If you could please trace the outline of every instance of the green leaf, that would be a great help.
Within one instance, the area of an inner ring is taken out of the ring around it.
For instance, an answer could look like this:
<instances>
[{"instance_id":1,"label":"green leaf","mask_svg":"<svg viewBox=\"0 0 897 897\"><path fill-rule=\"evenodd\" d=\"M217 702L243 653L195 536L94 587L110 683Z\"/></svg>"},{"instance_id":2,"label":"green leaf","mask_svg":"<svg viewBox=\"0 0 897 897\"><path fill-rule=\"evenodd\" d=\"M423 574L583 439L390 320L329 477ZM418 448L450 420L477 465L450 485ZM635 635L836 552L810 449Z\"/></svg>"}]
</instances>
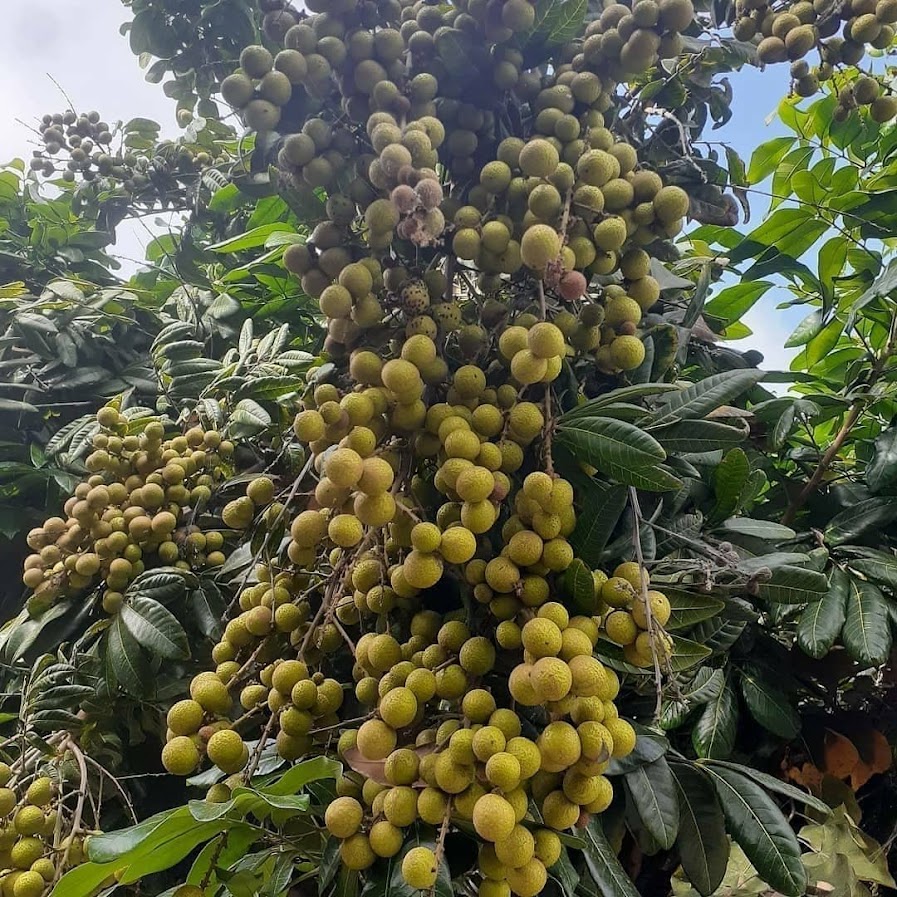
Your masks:
<instances>
[{"instance_id":1,"label":"green leaf","mask_svg":"<svg viewBox=\"0 0 897 897\"><path fill-rule=\"evenodd\" d=\"M579 613L590 615L594 614L597 608L597 599L593 574L587 565L579 558L575 558L565 572L563 578L564 590L569 597L575 610Z\"/></svg>"},{"instance_id":2,"label":"green leaf","mask_svg":"<svg viewBox=\"0 0 897 897\"><path fill-rule=\"evenodd\" d=\"M704 765L704 769L710 777L719 796L729 832L751 861L759 874L769 885L788 897L803 897L807 884L807 876L801 860L801 849L793 830L779 808L757 784L750 779L729 769Z\"/></svg>"},{"instance_id":3,"label":"green leaf","mask_svg":"<svg viewBox=\"0 0 897 897\"><path fill-rule=\"evenodd\" d=\"M672 647L670 659L671 670L682 671L691 668L712 654L711 648L697 642L672 634Z\"/></svg>"},{"instance_id":4,"label":"green leaf","mask_svg":"<svg viewBox=\"0 0 897 897\"><path fill-rule=\"evenodd\" d=\"M591 479L582 496L583 502L577 509L576 527L570 537L570 541L578 557L594 569L600 566L604 549L626 505L627 499L627 489L623 486L605 483Z\"/></svg>"},{"instance_id":5,"label":"green leaf","mask_svg":"<svg viewBox=\"0 0 897 897\"><path fill-rule=\"evenodd\" d=\"M681 763L674 763L672 769L679 799L680 825L676 843L683 869L689 881L698 893L706 897L714 893L722 881L726 871L729 852L729 842L726 833L724 816L715 791L709 779L698 767Z\"/></svg>"},{"instance_id":6,"label":"green leaf","mask_svg":"<svg viewBox=\"0 0 897 897\"><path fill-rule=\"evenodd\" d=\"M235 408L228 425L230 432L237 437L247 437L257 435L273 423L269 413L257 402L251 399L242 399Z\"/></svg>"},{"instance_id":7,"label":"green leaf","mask_svg":"<svg viewBox=\"0 0 897 897\"><path fill-rule=\"evenodd\" d=\"M140 645L152 654L168 659L185 659L190 656L190 647L186 633L176 617L157 601L138 595L127 600L119 612L122 622Z\"/></svg>"},{"instance_id":8,"label":"green leaf","mask_svg":"<svg viewBox=\"0 0 897 897\"><path fill-rule=\"evenodd\" d=\"M693 420L683 421L659 428L651 428L651 433L668 453L701 453L727 449L731 445L743 441L746 435L744 430L712 421Z\"/></svg>"},{"instance_id":9,"label":"green leaf","mask_svg":"<svg viewBox=\"0 0 897 897\"><path fill-rule=\"evenodd\" d=\"M670 849L674 844L679 828L679 807L675 783L669 765L663 757L651 763L646 764L626 774L625 779L626 785L641 820L646 829L663 849Z\"/></svg>"},{"instance_id":10,"label":"green leaf","mask_svg":"<svg viewBox=\"0 0 897 897\"><path fill-rule=\"evenodd\" d=\"M858 662L868 666L878 666L886 661L890 651L892 639L887 602L882 593L873 583L850 577L848 590L846 619L841 634L842 641L849 655Z\"/></svg>"},{"instance_id":11,"label":"green leaf","mask_svg":"<svg viewBox=\"0 0 897 897\"><path fill-rule=\"evenodd\" d=\"M727 452L716 469L713 476L716 504L712 513L712 520L724 519L738 510L741 497L751 472L751 464L744 450L736 447Z\"/></svg>"},{"instance_id":12,"label":"green leaf","mask_svg":"<svg viewBox=\"0 0 897 897\"><path fill-rule=\"evenodd\" d=\"M234 253L263 247L272 234L291 231L281 222L276 222L262 225L233 237L214 244L208 247L208 251L220 253Z\"/></svg>"},{"instance_id":13,"label":"green leaf","mask_svg":"<svg viewBox=\"0 0 897 897\"><path fill-rule=\"evenodd\" d=\"M785 541L796 538L796 532L789 527L766 520L761 520L744 517L733 517L724 521L722 526L729 531L756 538L773 541Z\"/></svg>"},{"instance_id":14,"label":"green leaf","mask_svg":"<svg viewBox=\"0 0 897 897\"><path fill-rule=\"evenodd\" d=\"M790 740L796 737L800 729L800 717L783 692L769 681L758 666L751 664L745 664L741 672L740 683L742 694L750 714L765 728L782 738Z\"/></svg>"},{"instance_id":15,"label":"green leaf","mask_svg":"<svg viewBox=\"0 0 897 897\"><path fill-rule=\"evenodd\" d=\"M658 383L648 383L617 388L579 405L564 414L559 423L563 423L581 417L588 417L595 416L598 410L617 403L626 402L631 399L656 395L668 392L677 392L682 388L676 384Z\"/></svg>"},{"instance_id":16,"label":"green leaf","mask_svg":"<svg viewBox=\"0 0 897 897\"><path fill-rule=\"evenodd\" d=\"M792 259L799 259L828 228L828 224L807 207L798 208L780 208L768 215L761 224L746 236L743 241L729 253L731 262L737 264L749 258L759 256L762 261L768 260L770 256L778 262L780 256L788 256ZM746 276L759 275L758 271L746 272ZM762 247L768 247L773 252L763 252Z\"/></svg>"},{"instance_id":17,"label":"green leaf","mask_svg":"<svg viewBox=\"0 0 897 897\"><path fill-rule=\"evenodd\" d=\"M678 480L658 466L666 457L664 450L649 434L627 422L599 417L583 417L561 424L557 431L557 439L569 449L576 459L587 463L624 484L651 491L664 491L678 488L680 484Z\"/></svg>"},{"instance_id":18,"label":"green leaf","mask_svg":"<svg viewBox=\"0 0 897 897\"><path fill-rule=\"evenodd\" d=\"M703 620L714 617L724 609L725 603L721 600L706 594L693 593L678 589L663 587L671 606L671 614L665 628L669 630L685 629Z\"/></svg>"},{"instance_id":19,"label":"green leaf","mask_svg":"<svg viewBox=\"0 0 897 897\"><path fill-rule=\"evenodd\" d=\"M758 582L758 593L761 598L778 604L804 604L819 600L828 591L828 581L824 574L809 569L787 565L783 565L773 568L770 580Z\"/></svg>"},{"instance_id":20,"label":"green leaf","mask_svg":"<svg viewBox=\"0 0 897 897\"><path fill-rule=\"evenodd\" d=\"M810 656L817 659L824 657L831 649L840 634L846 618L850 578L840 568L834 567L830 575L828 589L819 600L808 605L801 614L798 622L796 636L799 647Z\"/></svg>"},{"instance_id":21,"label":"green leaf","mask_svg":"<svg viewBox=\"0 0 897 897\"><path fill-rule=\"evenodd\" d=\"M889 497L879 497L858 502L846 508L835 516L829 523L824 532L825 541L830 545L839 545L852 541L870 529L881 530L897 518L897 501Z\"/></svg>"},{"instance_id":22,"label":"green leaf","mask_svg":"<svg viewBox=\"0 0 897 897\"><path fill-rule=\"evenodd\" d=\"M115 681L133 696L140 696L144 694L150 681L151 673L148 662L139 644L123 622L121 615L117 615L107 631L106 644L106 659L107 667Z\"/></svg>"},{"instance_id":23,"label":"green leaf","mask_svg":"<svg viewBox=\"0 0 897 897\"><path fill-rule=\"evenodd\" d=\"M874 492L891 491L897 483L897 426L893 426L880 434L875 440L873 446L873 456L866 468L866 482L870 490Z\"/></svg>"},{"instance_id":24,"label":"green leaf","mask_svg":"<svg viewBox=\"0 0 897 897\"><path fill-rule=\"evenodd\" d=\"M840 318L834 318L809 340L806 347L804 357L806 366L810 368L826 358L839 341L845 325Z\"/></svg>"},{"instance_id":25,"label":"green leaf","mask_svg":"<svg viewBox=\"0 0 897 897\"><path fill-rule=\"evenodd\" d=\"M738 708L736 696L727 678L715 698L706 704L692 731L692 742L698 757L725 758L730 755L734 746L738 717Z\"/></svg>"},{"instance_id":26,"label":"green leaf","mask_svg":"<svg viewBox=\"0 0 897 897\"><path fill-rule=\"evenodd\" d=\"M639 897L639 893L621 865L603 830L600 815L594 815L584 831L587 844L584 855L587 868L602 897Z\"/></svg>"},{"instance_id":27,"label":"green leaf","mask_svg":"<svg viewBox=\"0 0 897 897\"><path fill-rule=\"evenodd\" d=\"M725 325L729 325L740 320L774 284L768 281L758 280L740 282L725 288L715 295L713 299L706 303L704 310L705 316L715 318Z\"/></svg>"},{"instance_id":28,"label":"green leaf","mask_svg":"<svg viewBox=\"0 0 897 897\"><path fill-rule=\"evenodd\" d=\"M657 416L653 422L654 426L685 420L700 419L723 404L727 404L758 383L764 375L763 371L753 370L733 370L708 377L678 392L665 395L658 404Z\"/></svg>"},{"instance_id":29,"label":"green leaf","mask_svg":"<svg viewBox=\"0 0 897 897\"><path fill-rule=\"evenodd\" d=\"M819 333L822 328L824 321L824 314L822 309L817 309L812 312L799 323L784 344L785 348L797 347L805 345Z\"/></svg>"},{"instance_id":30,"label":"green leaf","mask_svg":"<svg viewBox=\"0 0 897 897\"><path fill-rule=\"evenodd\" d=\"M791 149L796 139L794 136L773 138L757 147L752 154L747 173L748 183L755 185L769 177Z\"/></svg>"},{"instance_id":31,"label":"green leaf","mask_svg":"<svg viewBox=\"0 0 897 897\"><path fill-rule=\"evenodd\" d=\"M715 767L730 769L748 777L768 791L779 794L826 816L830 815L832 811L831 807L824 801L803 790L796 787L782 780L754 768L729 761L719 760L708 760L701 764L704 768Z\"/></svg>"},{"instance_id":32,"label":"green leaf","mask_svg":"<svg viewBox=\"0 0 897 897\"><path fill-rule=\"evenodd\" d=\"M127 596L137 596L153 600L162 604L168 604L182 598L186 592L189 580L195 581L195 576L174 568L156 568L141 574L130 583L126 592Z\"/></svg>"},{"instance_id":33,"label":"green leaf","mask_svg":"<svg viewBox=\"0 0 897 897\"><path fill-rule=\"evenodd\" d=\"M893 591L897 591L897 557L889 553L863 548L857 549L864 556L849 560L850 567L865 576L885 586Z\"/></svg>"}]
</instances>

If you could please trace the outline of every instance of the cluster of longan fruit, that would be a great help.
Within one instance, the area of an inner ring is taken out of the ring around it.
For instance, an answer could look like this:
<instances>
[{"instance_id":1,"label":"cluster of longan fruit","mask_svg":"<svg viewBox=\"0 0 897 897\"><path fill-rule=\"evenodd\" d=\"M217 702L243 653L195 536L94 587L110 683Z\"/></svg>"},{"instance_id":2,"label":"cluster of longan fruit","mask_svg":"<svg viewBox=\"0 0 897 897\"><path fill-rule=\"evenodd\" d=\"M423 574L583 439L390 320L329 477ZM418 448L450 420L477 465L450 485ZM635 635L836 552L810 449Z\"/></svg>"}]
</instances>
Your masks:
<instances>
[{"instance_id":1,"label":"cluster of longan fruit","mask_svg":"<svg viewBox=\"0 0 897 897\"><path fill-rule=\"evenodd\" d=\"M212 490L225 474L235 447L217 431L193 427L183 435L167 436L165 426L156 419L135 425L110 405L97 412L98 431L85 464L91 474L64 504L64 517L51 517L40 527L30 531L26 540L33 552L24 562L23 582L33 593L27 607L35 617L61 598L100 586L102 608L111 615L121 608L128 584L147 569L156 566L171 566L188 571L224 565L225 534L216 529L204 532L192 521L194 509L205 507L212 495Z\"/></svg>"},{"instance_id":2,"label":"cluster of longan fruit","mask_svg":"<svg viewBox=\"0 0 897 897\"><path fill-rule=\"evenodd\" d=\"M651 576L635 562L626 562L617 567L609 579L602 571L594 571L596 591L603 611L602 632L608 640L622 647L625 661L635 666L645 668L653 665L656 657L667 663L672 649L672 641L664 629L671 615L671 606L668 598L662 591L648 588Z\"/></svg>"},{"instance_id":3,"label":"cluster of longan fruit","mask_svg":"<svg viewBox=\"0 0 897 897\"><path fill-rule=\"evenodd\" d=\"M810 97L818 91L821 83L834 79L840 66L857 66L866 54L867 47L881 50L890 47L894 39L897 20L897 4L892 0L851 0L842 4L828 5L804 0L775 8L764 0L738 0L733 31L738 40L755 40L759 61L766 64L790 61L793 90L799 97ZM833 113L834 121L844 121L857 105L866 105L873 120L882 124L897 116L897 99L878 77L861 75L856 80L844 81L837 93L838 103ZM814 49L818 51L819 62L812 67L804 58Z\"/></svg>"},{"instance_id":4,"label":"cluster of longan fruit","mask_svg":"<svg viewBox=\"0 0 897 897\"><path fill-rule=\"evenodd\" d=\"M614 792L604 773L611 758L626 756L636 743L633 728L618 717L613 701L620 687L616 675L592 655L600 629L597 618L573 617L558 602L545 602L522 626L512 619L500 623L492 637L474 635L461 618L445 619L431 611L418 611L411 620L411 648L427 645L404 660L405 650L389 633L367 634L357 644L356 659L364 674L355 688L362 704L376 705L376 715L341 736L339 746L351 765L355 753L369 763L382 761L382 773L359 782L352 774L340 781L340 798L328 807L325 822L330 832L341 839L341 859L351 869L362 869L399 853L405 839L402 830L420 821L438 827L456 820L471 824L483 843L479 855L480 893L533 897L544 887L548 869L560 856L561 844L556 833L579 824L608 807ZM506 684L518 706L545 709L550 721L538 730L527 715L498 705L495 695L503 692L493 683L497 649L523 655ZM402 875L411 887L431 887L439 864L431 848L410 850L402 859ZM536 823L528 811L531 799L539 806L541 823ZM440 705L458 709L441 722Z\"/></svg>"},{"instance_id":5,"label":"cluster of longan fruit","mask_svg":"<svg viewBox=\"0 0 897 897\"><path fill-rule=\"evenodd\" d=\"M594 22L583 44L576 42L549 75L509 81L497 91L516 89L532 111L524 136L500 138L490 97L494 91L454 90L450 59L442 60L441 30L467 31L495 47L494 60L517 73L519 51L503 44L531 26L536 10L525 0L510 0L472 9L469 4L447 10L418 3L379 3L379 27L372 27L353 3L330 4L289 28L277 57L261 45L245 49L239 71L224 82L226 94L256 131L279 127L285 134L279 157L281 166L298 185L328 189L327 220L318 225L307 245L290 246L283 260L314 299L340 280L343 267L367 264L392 246L404 257L416 247L449 247L458 260L476 267L479 287L495 293L529 273L570 302L584 296L593 277L615 274L627 250L676 235L689 208L688 194L639 165L635 148L611 135L604 118L614 87L610 49L603 55L595 48L621 35L635 47L647 42L653 48L644 68L675 48L677 35L694 17L690 0L643 0L632 9L616 3ZM329 307L328 348L353 347L361 332L393 321L378 284L380 271L371 270L373 287L360 282L348 305L345 294ZM647 264L631 260L623 289L645 308L660 297ZM299 89L322 102L340 102L347 115L331 117L313 105L313 114L280 120L280 109ZM625 340L616 353L625 363L615 370L635 368L632 340ZM609 346L600 363L612 368ZM437 161L450 178L436 177ZM638 55L631 48L622 54L625 61ZM443 295L449 306L455 295Z\"/></svg>"},{"instance_id":6,"label":"cluster of longan fruit","mask_svg":"<svg viewBox=\"0 0 897 897\"><path fill-rule=\"evenodd\" d=\"M561 852L557 834L607 807L614 792L604 774L610 760L634 749L635 731L616 714L619 679L593 653L601 632L601 617L573 616L551 596L575 555L568 539L576 525L573 486L548 468L541 448L553 409L547 390L571 347L561 327L530 314L496 334L483 334L489 365L458 364L445 357L445 339L407 330L409 324L437 306L425 278L407 280L396 296L406 324L393 334L390 359L369 348L357 348L340 362L337 382L318 382L313 369L292 429L308 448L317 480L291 514L289 542L239 595L239 611L212 652L216 668L193 679L190 698L172 707L162 762L172 772L189 775L205 757L229 776L245 769L249 754L241 729L256 729L273 716L276 751L289 761L324 748L331 735L350 767L356 759L367 775L346 774L326 820L348 868L361 869L401 851L407 828L420 820L434 826L467 819L483 842L479 865L483 892L535 897ZM245 528L274 497L273 481L260 476L223 511L226 523ZM321 296L322 307L352 309L356 274L367 292L374 286L369 266L354 262ZM438 613L425 605L430 595L450 582L470 596L469 608ZM438 857L410 850L401 864L409 885L429 878ZM354 695L346 696L338 678L342 645L350 646ZM540 807L541 825L527 817L530 798ZM568 311L570 332L583 325ZM369 774L371 764L383 764L383 775ZM237 691L242 715L233 718Z\"/></svg>"},{"instance_id":7,"label":"cluster of longan fruit","mask_svg":"<svg viewBox=\"0 0 897 897\"><path fill-rule=\"evenodd\" d=\"M175 187L177 177L195 172L212 164L215 160L205 151L197 152L173 142L166 142L156 147L152 155L135 152L126 148L115 150L110 148L115 136L115 127L108 124L94 111L84 114L68 112L44 115L39 128L45 149L34 151L31 168L49 178L57 175L57 164L54 158L65 152L68 157L61 171L62 180L72 184L79 178L86 182L96 182L98 187L109 190L114 187L135 198L146 200Z\"/></svg>"},{"instance_id":8,"label":"cluster of longan fruit","mask_svg":"<svg viewBox=\"0 0 897 897\"><path fill-rule=\"evenodd\" d=\"M76 865L85 860L83 837L78 835L61 836L66 826L60 825L56 788L51 778L45 775L15 776L7 763L0 763L0 865L0 890L5 897L40 897L50 890L64 861L67 868Z\"/></svg>"}]
</instances>

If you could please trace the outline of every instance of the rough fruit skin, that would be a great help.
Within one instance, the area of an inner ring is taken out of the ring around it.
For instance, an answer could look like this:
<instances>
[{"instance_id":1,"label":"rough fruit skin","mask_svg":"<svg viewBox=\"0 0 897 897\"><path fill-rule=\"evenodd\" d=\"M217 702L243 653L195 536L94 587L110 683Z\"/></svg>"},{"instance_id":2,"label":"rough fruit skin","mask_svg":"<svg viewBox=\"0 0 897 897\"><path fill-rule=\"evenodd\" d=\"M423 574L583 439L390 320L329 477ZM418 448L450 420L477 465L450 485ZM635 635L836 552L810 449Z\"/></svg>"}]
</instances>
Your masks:
<instances>
[{"instance_id":1,"label":"rough fruit skin","mask_svg":"<svg viewBox=\"0 0 897 897\"><path fill-rule=\"evenodd\" d=\"M537 224L530 227L523 235L521 242L521 256L524 263L530 268L536 271L542 271L548 263L556 259L560 251L560 238L556 231L548 225Z\"/></svg>"},{"instance_id":2,"label":"rough fruit skin","mask_svg":"<svg viewBox=\"0 0 897 897\"><path fill-rule=\"evenodd\" d=\"M435 885L438 873L438 866L434 852L427 847L414 847L407 852L402 861L401 870L403 879L410 887L420 890L428 890Z\"/></svg>"},{"instance_id":3,"label":"rough fruit skin","mask_svg":"<svg viewBox=\"0 0 897 897\"><path fill-rule=\"evenodd\" d=\"M575 728L568 723L557 721L548 724L538 738L537 744L542 756L542 769L548 772L560 772L568 768L577 762L581 756L582 748L578 734Z\"/></svg>"},{"instance_id":4,"label":"rough fruit skin","mask_svg":"<svg viewBox=\"0 0 897 897\"><path fill-rule=\"evenodd\" d=\"M177 735L183 736L195 734L201 726L203 717L203 709L201 705L192 699L186 699L176 703L169 711L167 717L168 728Z\"/></svg>"},{"instance_id":5,"label":"rough fruit skin","mask_svg":"<svg viewBox=\"0 0 897 897\"><path fill-rule=\"evenodd\" d=\"M474 807L472 821L477 832L484 840L492 842L501 841L509 837L515 826L516 820L513 808L505 798L494 794L486 794L479 798Z\"/></svg>"},{"instance_id":6,"label":"rough fruit skin","mask_svg":"<svg viewBox=\"0 0 897 897\"><path fill-rule=\"evenodd\" d=\"M361 805L355 798L345 796L336 798L328 806L325 812L325 825L330 833L336 837L344 840L355 834L360 828L363 817L363 809Z\"/></svg>"},{"instance_id":7,"label":"rough fruit skin","mask_svg":"<svg viewBox=\"0 0 897 897\"><path fill-rule=\"evenodd\" d=\"M559 155L555 147L546 140L536 139L527 143L522 149L519 156L518 163L525 176L547 178L556 170L560 160Z\"/></svg>"},{"instance_id":8,"label":"rough fruit skin","mask_svg":"<svg viewBox=\"0 0 897 897\"><path fill-rule=\"evenodd\" d=\"M207 745L207 753L210 760L224 772L230 774L237 772L242 769L248 756L246 752L246 748L239 734L232 730L222 730L213 734Z\"/></svg>"},{"instance_id":9,"label":"rough fruit skin","mask_svg":"<svg viewBox=\"0 0 897 897\"><path fill-rule=\"evenodd\" d=\"M200 757L196 746L191 739L185 736L177 736L167 743L162 749L162 763L166 770L173 775L186 776L195 770L199 763Z\"/></svg>"},{"instance_id":10,"label":"rough fruit skin","mask_svg":"<svg viewBox=\"0 0 897 897\"><path fill-rule=\"evenodd\" d=\"M612 343L610 349L611 360L616 367L623 371L629 371L638 368L645 359L645 345L637 336L619 336Z\"/></svg>"}]
</instances>

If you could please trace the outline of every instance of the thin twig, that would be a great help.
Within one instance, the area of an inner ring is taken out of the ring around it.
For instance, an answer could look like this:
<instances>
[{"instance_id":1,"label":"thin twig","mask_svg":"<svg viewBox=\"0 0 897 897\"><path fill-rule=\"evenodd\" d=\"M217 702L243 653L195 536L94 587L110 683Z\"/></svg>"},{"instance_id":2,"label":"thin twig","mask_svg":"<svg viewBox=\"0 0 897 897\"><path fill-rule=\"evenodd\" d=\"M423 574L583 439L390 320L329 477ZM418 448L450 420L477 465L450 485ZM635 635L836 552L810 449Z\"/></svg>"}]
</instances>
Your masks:
<instances>
[{"instance_id":1,"label":"thin twig","mask_svg":"<svg viewBox=\"0 0 897 897\"><path fill-rule=\"evenodd\" d=\"M79 769L80 784L77 801L70 830L68 842L55 871L53 882L58 881L67 864L74 839L79 832L82 819L88 783L87 767L84 754L72 739L68 737L62 749L70 750L74 757Z\"/></svg>"},{"instance_id":2,"label":"thin twig","mask_svg":"<svg viewBox=\"0 0 897 897\"><path fill-rule=\"evenodd\" d=\"M637 494L635 487L629 486L630 503L633 514L633 538L636 557L639 567L639 572L641 599L644 603L648 632L654 667L656 697L655 714L655 720L659 718L662 710L663 690L663 678L658 651L656 645L656 623L653 616L649 599L647 579L643 574L644 568L644 562L640 534L640 524L642 516Z\"/></svg>"}]
</instances>

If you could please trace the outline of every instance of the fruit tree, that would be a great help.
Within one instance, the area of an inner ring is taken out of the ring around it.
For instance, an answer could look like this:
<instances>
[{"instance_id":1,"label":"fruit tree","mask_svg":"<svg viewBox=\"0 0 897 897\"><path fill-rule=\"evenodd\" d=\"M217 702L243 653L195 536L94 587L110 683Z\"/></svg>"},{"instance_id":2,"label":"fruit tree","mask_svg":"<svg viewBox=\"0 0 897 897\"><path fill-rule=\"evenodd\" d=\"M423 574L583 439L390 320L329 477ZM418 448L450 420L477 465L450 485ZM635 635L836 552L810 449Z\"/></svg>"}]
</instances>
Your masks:
<instances>
[{"instance_id":1,"label":"fruit tree","mask_svg":"<svg viewBox=\"0 0 897 897\"><path fill-rule=\"evenodd\" d=\"M0 172L3 394L2 530L22 583L4 594L0 881L3 897L85 897L119 891L190 897L475 895L489 897L868 893L896 887L888 866L897 784L890 767L897 725L891 627L897 623L897 310L892 256L897 99L886 60L897 30L897 0L598 0L257 0L129 0L128 40L147 73L177 104L178 138L161 140L154 121L106 122L98 112L68 109L38 118L33 156ZM762 66L790 92L777 111L786 133L758 146L748 162L707 134L731 118L733 72ZM807 312L787 343L798 350L789 372L761 371L762 356L725 345L751 333L741 318L768 291ZM122 222L167 210L178 223L151 243L144 269L122 281L110 246ZM768 202L760 225L745 229L752 208Z\"/></svg>"}]
</instances>

